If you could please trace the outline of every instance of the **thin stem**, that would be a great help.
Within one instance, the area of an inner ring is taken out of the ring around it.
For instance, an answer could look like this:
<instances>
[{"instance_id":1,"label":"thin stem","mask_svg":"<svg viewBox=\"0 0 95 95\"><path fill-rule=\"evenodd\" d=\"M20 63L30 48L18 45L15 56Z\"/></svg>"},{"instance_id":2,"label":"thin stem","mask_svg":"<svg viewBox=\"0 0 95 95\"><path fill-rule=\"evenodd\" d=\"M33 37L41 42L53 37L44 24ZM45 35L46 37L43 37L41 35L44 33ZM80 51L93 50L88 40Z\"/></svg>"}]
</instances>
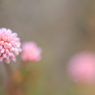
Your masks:
<instances>
[{"instance_id":1,"label":"thin stem","mask_svg":"<svg viewBox=\"0 0 95 95\"><path fill-rule=\"evenodd\" d=\"M11 79L11 75L13 71L10 66L11 65L4 62L5 68L9 78L9 81Z\"/></svg>"}]
</instances>

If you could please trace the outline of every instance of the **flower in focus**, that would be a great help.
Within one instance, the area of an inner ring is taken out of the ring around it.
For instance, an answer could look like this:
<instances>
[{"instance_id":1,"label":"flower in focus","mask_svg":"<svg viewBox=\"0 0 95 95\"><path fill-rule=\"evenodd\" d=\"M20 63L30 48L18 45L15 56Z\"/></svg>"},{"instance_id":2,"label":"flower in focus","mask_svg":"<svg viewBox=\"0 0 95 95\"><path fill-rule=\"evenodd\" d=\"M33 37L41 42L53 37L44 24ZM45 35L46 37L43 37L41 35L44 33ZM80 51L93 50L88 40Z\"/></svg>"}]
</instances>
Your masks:
<instances>
[{"instance_id":1,"label":"flower in focus","mask_svg":"<svg viewBox=\"0 0 95 95\"><path fill-rule=\"evenodd\" d=\"M5 62L8 63L10 63L10 60L16 61L15 55L18 55L21 50L20 46L21 46L20 40L17 36L17 33L12 33L12 31L10 29L2 28L0 30L0 62L2 62L5 58Z\"/></svg>"},{"instance_id":2,"label":"flower in focus","mask_svg":"<svg viewBox=\"0 0 95 95\"><path fill-rule=\"evenodd\" d=\"M37 47L37 46L35 42L25 42L24 44L23 42L22 49L22 53L21 57L23 61L32 61L33 62L40 61L41 57L41 52L42 52L41 48Z\"/></svg>"},{"instance_id":3,"label":"flower in focus","mask_svg":"<svg viewBox=\"0 0 95 95\"><path fill-rule=\"evenodd\" d=\"M90 84L94 82L95 82L95 54L91 53L83 52L85 53L81 53L76 55L72 57L68 64L68 73L70 76L70 77L74 82L79 83Z\"/></svg>"}]
</instances>

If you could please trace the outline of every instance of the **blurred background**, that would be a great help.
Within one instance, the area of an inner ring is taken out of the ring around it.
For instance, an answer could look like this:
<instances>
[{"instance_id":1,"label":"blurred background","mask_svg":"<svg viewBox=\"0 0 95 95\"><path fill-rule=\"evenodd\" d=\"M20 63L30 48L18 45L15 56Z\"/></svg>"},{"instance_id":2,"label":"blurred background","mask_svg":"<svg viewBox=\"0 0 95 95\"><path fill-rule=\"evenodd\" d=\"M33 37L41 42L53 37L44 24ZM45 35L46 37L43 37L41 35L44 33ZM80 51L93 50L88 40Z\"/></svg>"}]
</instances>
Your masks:
<instances>
[{"instance_id":1,"label":"blurred background","mask_svg":"<svg viewBox=\"0 0 95 95\"><path fill-rule=\"evenodd\" d=\"M86 51L90 51L95 53L95 0L0 0L0 27L4 27L9 28L13 30L13 32L17 32L20 38L21 38L21 42L30 41L35 41L38 45L38 46L42 48L43 52L42 55L42 59L40 62L36 63L30 64L33 71L33 73L32 78L31 78L25 83L25 87L24 88L27 94L28 95L90 95L89 93L93 92L93 88L93 87L88 86L86 89L84 86L79 86L73 83L68 80L67 69L67 64L70 57L74 54L78 52ZM3 85L7 79L7 77L3 64L0 64L0 78L1 92L2 94L2 89ZM11 63L11 64L15 70L18 66L19 65L15 63ZM18 60L20 60L20 56L19 55ZM91 95L95 95L95 91L94 94Z\"/></svg>"}]
</instances>

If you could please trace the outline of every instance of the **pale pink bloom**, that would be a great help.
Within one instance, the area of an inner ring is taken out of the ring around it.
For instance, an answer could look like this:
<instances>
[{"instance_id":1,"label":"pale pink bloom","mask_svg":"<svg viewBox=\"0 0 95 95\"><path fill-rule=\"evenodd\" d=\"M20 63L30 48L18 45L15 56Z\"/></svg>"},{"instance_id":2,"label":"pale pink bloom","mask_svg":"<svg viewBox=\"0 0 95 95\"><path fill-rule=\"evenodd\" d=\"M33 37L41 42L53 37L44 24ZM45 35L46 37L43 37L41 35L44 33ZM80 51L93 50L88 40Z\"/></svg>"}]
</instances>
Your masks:
<instances>
[{"instance_id":1,"label":"pale pink bloom","mask_svg":"<svg viewBox=\"0 0 95 95\"><path fill-rule=\"evenodd\" d=\"M18 55L21 50L20 46L21 46L20 40L17 36L17 33L12 33L12 31L10 29L2 28L0 30L0 62L2 62L5 58L5 62L8 63L10 63L10 59L14 61L16 61L15 55Z\"/></svg>"},{"instance_id":2,"label":"pale pink bloom","mask_svg":"<svg viewBox=\"0 0 95 95\"><path fill-rule=\"evenodd\" d=\"M33 62L40 61L41 57L41 52L42 52L41 48L37 47L37 46L35 42L25 42L24 44L23 42L22 49L22 53L21 57L23 61L32 61Z\"/></svg>"},{"instance_id":3,"label":"pale pink bloom","mask_svg":"<svg viewBox=\"0 0 95 95\"><path fill-rule=\"evenodd\" d=\"M79 83L90 84L95 82L95 54L91 53L84 52L82 53L81 53L74 55L71 59L68 64L68 73L70 77L74 82Z\"/></svg>"}]
</instances>

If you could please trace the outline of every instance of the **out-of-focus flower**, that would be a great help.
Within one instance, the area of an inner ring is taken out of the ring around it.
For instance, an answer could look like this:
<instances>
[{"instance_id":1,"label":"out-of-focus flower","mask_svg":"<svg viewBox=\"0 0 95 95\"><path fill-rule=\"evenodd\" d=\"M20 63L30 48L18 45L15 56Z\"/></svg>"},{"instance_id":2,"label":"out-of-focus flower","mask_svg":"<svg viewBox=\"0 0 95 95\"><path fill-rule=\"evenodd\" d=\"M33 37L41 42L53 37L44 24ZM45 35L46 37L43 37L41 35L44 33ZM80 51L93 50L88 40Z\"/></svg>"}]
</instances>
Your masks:
<instances>
[{"instance_id":1,"label":"out-of-focus flower","mask_svg":"<svg viewBox=\"0 0 95 95\"><path fill-rule=\"evenodd\" d=\"M2 62L5 58L5 62L8 63L10 63L10 59L14 61L16 61L15 55L18 55L21 50L20 46L21 46L20 40L17 36L17 33L12 33L12 31L10 29L2 28L0 30L0 62Z\"/></svg>"},{"instance_id":2,"label":"out-of-focus flower","mask_svg":"<svg viewBox=\"0 0 95 95\"><path fill-rule=\"evenodd\" d=\"M70 77L73 81L77 83L90 84L95 82L95 54L91 53L84 52L82 53L81 53L74 55L71 59L68 64L68 73Z\"/></svg>"},{"instance_id":3,"label":"out-of-focus flower","mask_svg":"<svg viewBox=\"0 0 95 95\"><path fill-rule=\"evenodd\" d=\"M25 42L24 44L23 42L22 49L22 53L21 57L23 61L32 61L33 62L40 61L41 57L41 52L42 52L41 48L37 47L37 46L35 42Z\"/></svg>"}]
</instances>

